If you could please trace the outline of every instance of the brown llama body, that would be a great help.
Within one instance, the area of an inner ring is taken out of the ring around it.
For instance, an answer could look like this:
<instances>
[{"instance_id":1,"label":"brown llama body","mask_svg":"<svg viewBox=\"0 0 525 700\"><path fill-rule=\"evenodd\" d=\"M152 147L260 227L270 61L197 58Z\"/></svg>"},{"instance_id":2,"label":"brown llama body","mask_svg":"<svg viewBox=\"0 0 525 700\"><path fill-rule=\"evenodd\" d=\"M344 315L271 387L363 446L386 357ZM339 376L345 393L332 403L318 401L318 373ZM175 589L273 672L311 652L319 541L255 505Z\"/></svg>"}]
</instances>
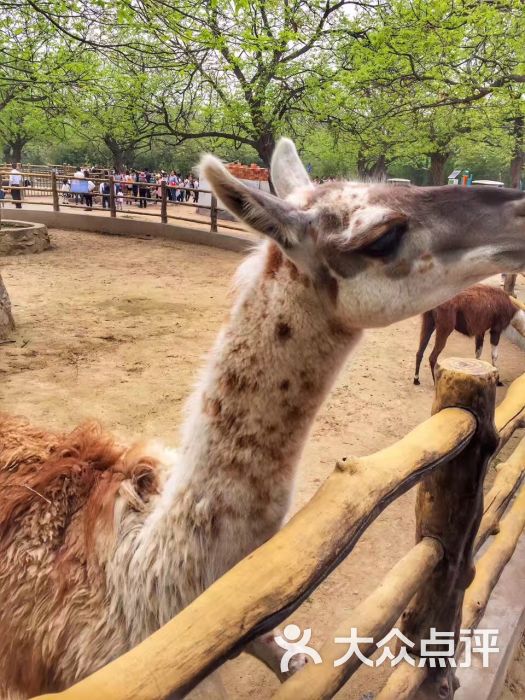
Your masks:
<instances>
[{"instance_id":1,"label":"brown llama body","mask_svg":"<svg viewBox=\"0 0 525 700\"><path fill-rule=\"evenodd\" d=\"M424 353L432 334L436 332L435 344L429 358L432 375L438 358L445 346L449 336L455 330L466 336L475 338L475 351L477 359L481 356L485 333L490 332L492 365L497 366L499 341L502 333L506 332L510 339L520 345L524 342L521 334L525 329L523 312L519 311L503 290L485 285L475 285L459 293L451 299L422 315L420 341L416 357L414 384L419 384L419 372Z\"/></svg>"},{"instance_id":2,"label":"brown llama body","mask_svg":"<svg viewBox=\"0 0 525 700\"><path fill-rule=\"evenodd\" d=\"M387 185L339 182L315 189L291 142L281 140L272 159L272 179L278 198L242 184L210 155L203 159L203 173L217 196L232 213L267 239L242 263L237 276L237 297L189 402L177 451L157 440L129 445L121 444L95 423L88 423L65 435L33 429L26 421L0 415L0 698L16 700L63 689L101 667L156 631L236 563L273 535L281 526L290 505L298 463L315 416L349 354L366 328L386 325L432 308L467 286L491 274L525 268L525 198L517 191L483 188L394 188ZM281 650L268 635L251 642L248 649L278 673Z\"/></svg>"}]
</instances>

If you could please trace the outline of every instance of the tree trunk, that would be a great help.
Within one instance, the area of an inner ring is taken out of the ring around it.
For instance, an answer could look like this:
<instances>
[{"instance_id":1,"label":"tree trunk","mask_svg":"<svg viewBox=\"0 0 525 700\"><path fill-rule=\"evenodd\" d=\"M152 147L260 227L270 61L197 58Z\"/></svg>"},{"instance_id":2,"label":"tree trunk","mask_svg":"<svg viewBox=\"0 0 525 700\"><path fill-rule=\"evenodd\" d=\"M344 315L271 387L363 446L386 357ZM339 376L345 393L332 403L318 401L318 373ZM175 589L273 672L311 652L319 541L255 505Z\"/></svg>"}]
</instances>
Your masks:
<instances>
[{"instance_id":1,"label":"tree trunk","mask_svg":"<svg viewBox=\"0 0 525 700\"><path fill-rule=\"evenodd\" d=\"M445 166L447 161L451 154L447 152L432 152L430 156L429 185L442 185L446 184Z\"/></svg>"},{"instance_id":2,"label":"tree trunk","mask_svg":"<svg viewBox=\"0 0 525 700\"><path fill-rule=\"evenodd\" d=\"M376 160L370 161L367 157L362 154L359 154L357 162L358 172L358 177L363 180L384 180L386 177L386 166L387 168L386 157L383 155L379 156Z\"/></svg>"},{"instance_id":3,"label":"tree trunk","mask_svg":"<svg viewBox=\"0 0 525 700\"><path fill-rule=\"evenodd\" d=\"M276 144L274 133L269 131L263 131L260 135L256 142L255 147L259 156L262 160L265 166L268 168L270 167L271 158Z\"/></svg>"},{"instance_id":4,"label":"tree trunk","mask_svg":"<svg viewBox=\"0 0 525 700\"><path fill-rule=\"evenodd\" d=\"M126 166L130 167L135 157L135 151L133 147L123 145L110 136L104 136L103 141L110 152L112 157L112 165L116 172L121 172L124 168Z\"/></svg>"},{"instance_id":5,"label":"tree trunk","mask_svg":"<svg viewBox=\"0 0 525 700\"><path fill-rule=\"evenodd\" d=\"M511 181L511 187L519 189L521 185L522 172L525 164L525 138L525 120L523 116L513 119L513 127L512 131L514 139L510 169ZM517 273L506 273L502 275L504 291L511 296L516 297L515 288L517 277Z\"/></svg>"},{"instance_id":6,"label":"tree trunk","mask_svg":"<svg viewBox=\"0 0 525 700\"><path fill-rule=\"evenodd\" d=\"M265 131L259 137L255 143L255 148L259 156L262 160L265 166L269 169L270 167L271 159L276 143L273 132ZM276 193L270 176L269 184L270 192L275 195Z\"/></svg>"},{"instance_id":7,"label":"tree trunk","mask_svg":"<svg viewBox=\"0 0 525 700\"><path fill-rule=\"evenodd\" d=\"M112 157L112 166L115 171L120 173L123 168L125 157L125 151L118 149L110 149Z\"/></svg>"},{"instance_id":8,"label":"tree trunk","mask_svg":"<svg viewBox=\"0 0 525 700\"><path fill-rule=\"evenodd\" d=\"M11 156L12 162L21 163L22 159L23 149L28 140L21 137L18 137L12 141L10 145L11 147Z\"/></svg>"},{"instance_id":9,"label":"tree trunk","mask_svg":"<svg viewBox=\"0 0 525 700\"><path fill-rule=\"evenodd\" d=\"M511 182L511 187L516 188L520 188L522 172L525 165L525 150L524 146L525 126L525 118L521 116L514 119L513 130L514 141L513 150L510 168Z\"/></svg>"}]
</instances>

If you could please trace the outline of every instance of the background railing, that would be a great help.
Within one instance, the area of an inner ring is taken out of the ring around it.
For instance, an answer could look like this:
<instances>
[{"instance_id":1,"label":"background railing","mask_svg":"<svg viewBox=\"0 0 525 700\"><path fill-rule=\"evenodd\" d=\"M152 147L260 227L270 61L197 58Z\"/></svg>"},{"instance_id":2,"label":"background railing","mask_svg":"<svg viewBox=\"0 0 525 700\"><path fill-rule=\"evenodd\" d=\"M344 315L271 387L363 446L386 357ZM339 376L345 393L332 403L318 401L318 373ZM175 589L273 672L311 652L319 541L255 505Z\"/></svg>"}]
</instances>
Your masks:
<instances>
[{"instance_id":1,"label":"background railing","mask_svg":"<svg viewBox=\"0 0 525 700\"><path fill-rule=\"evenodd\" d=\"M0 202L0 206L4 203L15 204L20 203L12 197L12 191L21 191L22 204L50 206L58 212L63 208L90 211L108 211L110 216L128 215L155 217L165 224L172 220L177 220L205 224L208 218L211 232L216 233L219 227L241 232L247 231L240 223L223 218L227 215L218 205L216 197L210 190L162 183L127 182L110 177L91 177L84 180L93 182L96 188L91 192L68 192L62 190L62 179L72 180L76 179L70 174L57 174L53 169L49 172L21 171L24 180L30 180L31 184L17 187L7 185L10 170L0 170L0 181L4 183L3 190L9 194ZM210 205L199 202L200 194L211 194L211 201ZM103 182L109 186L109 194L100 193L100 186ZM184 193L184 201L176 201L176 197L180 192ZM123 198L117 197L117 188L122 189ZM182 214L180 207L189 209L188 214ZM128 184L133 188L130 192L127 188Z\"/></svg>"},{"instance_id":2,"label":"background railing","mask_svg":"<svg viewBox=\"0 0 525 700\"><path fill-rule=\"evenodd\" d=\"M525 525L525 487L519 489L525 472L525 438L506 461L500 465L493 485L483 499L483 485L489 459L495 456L517 429L525 426L525 374L512 383L502 403L495 409L496 370L486 362L450 359L438 365L433 416L395 444L370 456L343 460L310 501L276 535L229 571L166 625L129 652L58 696L66 700L103 697L107 700L158 700L192 688L206 675L244 647L247 642L287 618L351 551L365 530L388 504L419 482L416 510L416 546L389 572L381 584L342 621L337 622L331 640L356 628L359 637L378 639L387 634L402 613L401 630L414 644L415 667L405 662L393 672L377 700L406 700L423 692L425 698L452 698L456 687L453 669L445 662L445 668L418 667L422 640L429 638L430 628L453 633L457 650L460 630L478 624L493 588L513 552ZM330 640L319 649L323 664L309 664L282 685L274 697L280 700L320 700L332 697L350 678L362 662L354 655L337 667L332 662L341 656L341 647ZM495 535L474 567L473 556L490 535ZM373 643L359 647L366 657L376 651ZM500 519L516 494L513 504L504 518Z\"/></svg>"}]
</instances>

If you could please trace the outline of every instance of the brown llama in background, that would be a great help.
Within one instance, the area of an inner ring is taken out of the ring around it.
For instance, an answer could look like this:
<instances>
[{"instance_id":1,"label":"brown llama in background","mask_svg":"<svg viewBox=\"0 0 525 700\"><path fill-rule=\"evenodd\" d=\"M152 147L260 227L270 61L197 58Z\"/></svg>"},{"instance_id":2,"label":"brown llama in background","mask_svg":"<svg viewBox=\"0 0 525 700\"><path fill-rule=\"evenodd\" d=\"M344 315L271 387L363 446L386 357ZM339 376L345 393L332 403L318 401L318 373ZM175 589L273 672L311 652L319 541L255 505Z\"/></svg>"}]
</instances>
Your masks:
<instances>
[{"instance_id":1,"label":"brown llama in background","mask_svg":"<svg viewBox=\"0 0 525 700\"><path fill-rule=\"evenodd\" d=\"M448 337L455 330L469 337L475 337L476 359L481 357L485 332L490 331L492 365L497 366L499 341L502 333L525 351L525 312L517 308L503 290L485 285L476 285L461 292L448 301L423 314L422 319L419 347L416 356L414 384L419 385L419 371L424 352L435 329L436 332L435 344L429 358L433 378L435 365L440 354L445 347Z\"/></svg>"}]
</instances>

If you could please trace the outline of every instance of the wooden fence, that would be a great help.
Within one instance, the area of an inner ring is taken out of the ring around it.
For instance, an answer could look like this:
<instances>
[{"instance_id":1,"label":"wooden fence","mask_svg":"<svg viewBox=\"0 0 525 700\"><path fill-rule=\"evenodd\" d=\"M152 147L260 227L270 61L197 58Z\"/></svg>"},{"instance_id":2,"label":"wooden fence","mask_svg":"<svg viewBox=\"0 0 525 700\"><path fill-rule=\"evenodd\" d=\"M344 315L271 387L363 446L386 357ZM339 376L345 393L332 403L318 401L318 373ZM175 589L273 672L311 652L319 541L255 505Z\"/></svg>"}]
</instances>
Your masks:
<instances>
[{"instance_id":1,"label":"wooden fence","mask_svg":"<svg viewBox=\"0 0 525 700\"><path fill-rule=\"evenodd\" d=\"M423 639L427 639L431 628L454 633L457 644L460 629L475 627L481 619L492 590L514 550L525 525L525 487L519 489L525 470L525 437L506 461L498 465L496 480L483 499L483 485L488 464L518 428L525 427L525 374L514 381L501 404L495 409L496 370L486 362L451 358L438 365L433 415L392 446L366 457L348 459L336 464L335 470L314 496L275 536L240 562L164 627L126 654L64 692L43 697L67 700L133 700L159 700L187 690L237 652L249 641L287 618L350 552L368 526L388 504L419 482L416 510L416 545L387 575L381 584L342 621L335 621L333 636L319 650L323 664L309 664L285 682L273 697L279 700L320 700L332 697L350 678L361 662L355 655L336 667L333 661L341 656L341 646L331 641L357 627L359 637L383 638L402 614L401 631L416 644L411 652L417 661ZM405 664L397 666L377 700L405 700L412 697L453 698L455 684L453 669ZM495 536L474 567L473 556L489 536ZM375 644L359 648L367 656L375 652Z\"/></svg>"},{"instance_id":2,"label":"wooden fence","mask_svg":"<svg viewBox=\"0 0 525 700\"><path fill-rule=\"evenodd\" d=\"M5 185L11 194L0 202L18 203L12 197L12 190L19 190L22 194L22 201L32 205L51 206L57 213L63 208L90 211L108 211L110 216L114 218L121 215L137 215L157 218L162 223L168 223L170 219L204 224L201 212L207 213L211 232L216 233L219 225L224 228L245 232L245 228L237 222L223 219L223 211L219 207L216 197L210 190L190 188L163 183L150 183L134 182L135 192L128 193L125 182L115 180L113 176L103 178L97 177L88 178L95 184L95 190L91 193L61 192L61 179L75 179L70 175L57 175L56 171L46 172L23 171L21 175L31 181L31 185L18 187ZM188 193L197 201L174 201L176 194L181 192ZM211 202L208 206L198 201L199 194L211 194ZM119 208L115 190L119 186L123 189L122 208ZM100 183L108 183L110 192L105 196L99 192ZM0 181L8 182L8 171L0 169ZM192 209L187 215L182 214L180 207ZM199 215L194 212L197 207Z\"/></svg>"}]
</instances>

